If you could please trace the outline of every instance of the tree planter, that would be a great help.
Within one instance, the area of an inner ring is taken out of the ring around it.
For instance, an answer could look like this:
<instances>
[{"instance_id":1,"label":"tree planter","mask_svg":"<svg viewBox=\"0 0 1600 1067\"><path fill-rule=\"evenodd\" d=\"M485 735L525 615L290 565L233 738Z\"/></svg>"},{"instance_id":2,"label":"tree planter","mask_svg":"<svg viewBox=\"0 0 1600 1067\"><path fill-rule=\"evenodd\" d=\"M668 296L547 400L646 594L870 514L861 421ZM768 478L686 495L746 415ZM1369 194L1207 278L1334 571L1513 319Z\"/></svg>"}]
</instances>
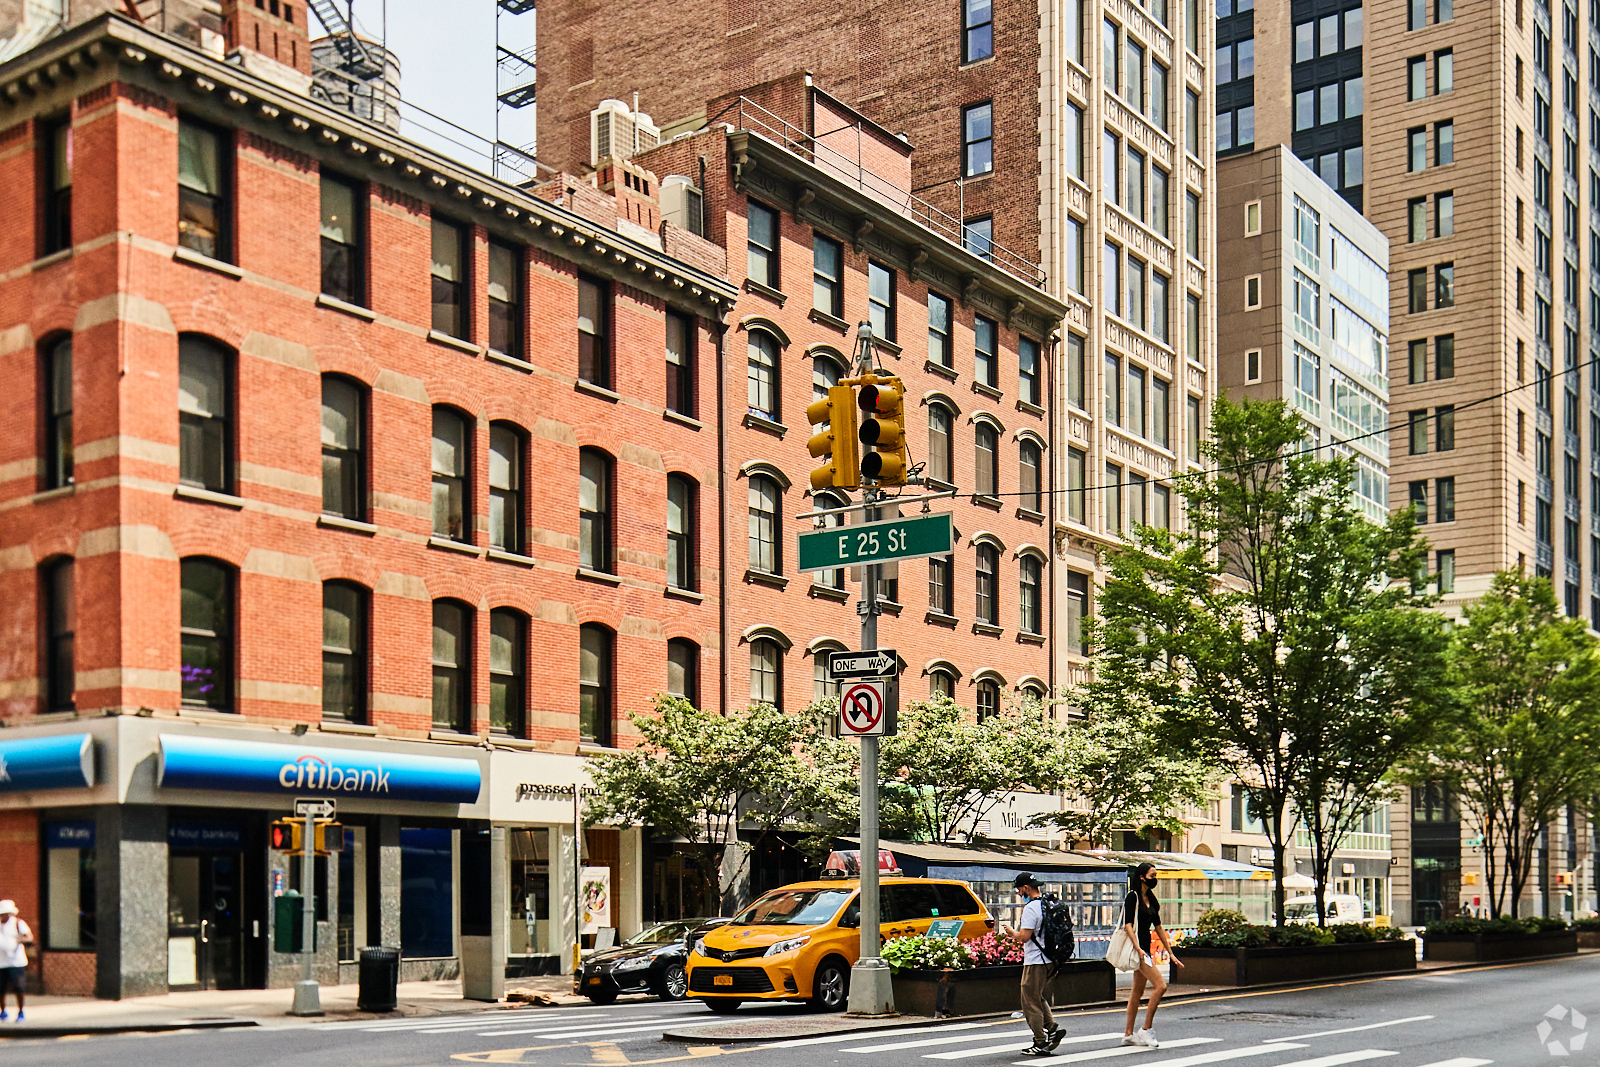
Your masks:
<instances>
[{"instance_id":1,"label":"tree planter","mask_svg":"<svg viewBox=\"0 0 1600 1067\"><path fill-rule=\"evenodd\" d=\"M1600 949L1600 930L1582 930L1576 931L1577 945L1580 948Z\"/></svg>"},{"instance_id":2,"label":"tree planter","mask_svg":"<svg viewBox=\"0 0 1600 1067\"><path fill-rule=\"evenodd\" d=\"M893 994L897 1010L905 1014L936 1016L970 1015L1013 1010L1019 1008L1022 965L1016 964L959 970L905 970L892 975ZM1049 987L1049 1003L1059 1007L1115 1000L1115 971L1102 960L1073 960L1064 965Z\"/></svg>"},{"instance_id":3,"label":"tree planter","mask_svg":"<svg viewBox=\"0 0 1600 1067\"><path fill-rule=\"evenodd\" d=\"M1407 940L1398 941L1338 944L1329 946L1208 948L1178 946L1185 968L1169 967L1169 982L1174 984L1217 986L1248 986L1322 978L1412 970L1416 968L1415 941Z\"/></svg>"},{"instance_id":4,"label":"tree planter","mask_svg":"<svg viewBox=\"0 0 1600 1067\"><path fill-rule=\"evenodd\" d=\"M1440 934L1424 937L1424 959L1461 962L1487 962L1570 954L1576 954L1579 936L1571 930L1532 934L1494 933L1459 934Z\"/></svg>"}]
</instances>

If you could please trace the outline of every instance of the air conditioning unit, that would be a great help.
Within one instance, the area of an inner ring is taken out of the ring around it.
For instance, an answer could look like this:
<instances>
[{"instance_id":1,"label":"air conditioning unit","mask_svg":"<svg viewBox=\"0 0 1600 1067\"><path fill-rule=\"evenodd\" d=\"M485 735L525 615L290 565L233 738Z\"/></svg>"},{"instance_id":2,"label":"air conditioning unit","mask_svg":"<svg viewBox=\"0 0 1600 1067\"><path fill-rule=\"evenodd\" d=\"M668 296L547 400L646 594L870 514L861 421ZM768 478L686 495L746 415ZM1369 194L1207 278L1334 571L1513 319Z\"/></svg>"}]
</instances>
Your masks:
<instances>
[{"instance_id":1,"label":"air conditioning unit","mask_svg":"<svg viewBox=\"0 0 1600 1067\"><path fill-rule=\"evenodd\" d=\"M693 185L691 179L680 175L669 175L661 181L660 196L663 218L678 227L702 237L706 236L703 196L702 191Z\"/></svg>"},{"instance_id":2,"label":"air conditioning unit","mask_svg":"<svg viewBox=\"0 0 1600 1067\"><path fill-rule=\"evenodd\" d=\"M637 152L656 147L660 142L660 131L647 113L635 112L622 100L605 99L591 114L591 142L590 165L597 165L602 158L629 159Z\"/></svg>"}]
</instances>

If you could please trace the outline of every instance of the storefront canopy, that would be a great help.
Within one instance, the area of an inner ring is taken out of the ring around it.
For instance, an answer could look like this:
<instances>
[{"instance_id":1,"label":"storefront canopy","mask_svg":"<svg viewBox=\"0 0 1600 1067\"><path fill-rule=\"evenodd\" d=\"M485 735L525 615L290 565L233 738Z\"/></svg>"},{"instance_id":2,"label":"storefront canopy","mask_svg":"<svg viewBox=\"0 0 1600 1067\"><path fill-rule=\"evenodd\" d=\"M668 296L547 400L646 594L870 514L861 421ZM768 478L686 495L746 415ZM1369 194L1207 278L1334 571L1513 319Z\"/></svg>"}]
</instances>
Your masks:
<instances>
[{"instance_id":1,"label":"storefront canopy","mask_svg":"<svg viewBox=\"0 0 1600 1067\"><path fill-rule=\"evenodd\" d=\"M1044 881L1125 881L1127 874L1127 865L1084 854L1023 844L988 843L971 846L893 841L883 841L881 846L894 854L904 874L915 877L952 878L967 881L1011 881L1018 873L1032 873Z\"/></svg>"},{"instance_id":2,"label":"storefront canopy","mask_svg":"<svg viewBox=\"0 0 1600 1067\"><path fill-rule=\"evenodd\" d=\"M1074 850L1073 855L1096 858L1113 863L1123 870L1145 862L1152 864L1159 879L1269 880L1273 876L1271 870L1243 863L1195 853L1097 850Z\"/></svg>"}]
</instances>

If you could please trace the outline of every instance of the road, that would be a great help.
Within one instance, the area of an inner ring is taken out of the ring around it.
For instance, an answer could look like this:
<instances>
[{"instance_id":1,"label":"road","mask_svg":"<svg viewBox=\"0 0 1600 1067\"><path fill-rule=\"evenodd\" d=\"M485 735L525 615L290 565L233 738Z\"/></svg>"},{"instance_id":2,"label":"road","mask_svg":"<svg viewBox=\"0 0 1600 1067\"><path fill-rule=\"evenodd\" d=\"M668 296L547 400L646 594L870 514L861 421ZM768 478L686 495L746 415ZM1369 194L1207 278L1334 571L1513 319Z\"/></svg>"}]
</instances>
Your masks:
<instances>
[{"instance_id":1,"label":"road","mask_svg":"<svg viewBox=\"0 0 1600 1067\"><path fill-rule=\"evenodd\" d=\"M1352 982L1315 988L1221 995L1171 1002L1157 1014L1158 1051L1121 1048L1121 1010L1070 1012L1059 1020L1069 1036L1049 1064L1097 1064L1101 1060L1127 1060L1126 1067L1327 1067L1369 1062L1387 1067L1600 1067L1600 1036L1585 1042L1589 1028L1600 1032L1600 955L1573 959ZM4 1042L0 1061L16 1067L256 1067L464 1067L472 1063L516 1063L547 1067L619 1067L726 1057L730 1067L1034 1067L1017 1053L1028 1042L1020 1020L930 1022L886 1033L777 1041L765 1045L689 1046L660 1040L663 1026L722 1022L698 1005L637 1001L613 1005L372 1022L289 1023L242 1030ZM1549 1021L1548 1042L1562 1042L1558 1055L1539 1039L1538 1027ZM790 1014L797 1008L767 1007L761 1013Z\"/></svg>"}]
</instances>

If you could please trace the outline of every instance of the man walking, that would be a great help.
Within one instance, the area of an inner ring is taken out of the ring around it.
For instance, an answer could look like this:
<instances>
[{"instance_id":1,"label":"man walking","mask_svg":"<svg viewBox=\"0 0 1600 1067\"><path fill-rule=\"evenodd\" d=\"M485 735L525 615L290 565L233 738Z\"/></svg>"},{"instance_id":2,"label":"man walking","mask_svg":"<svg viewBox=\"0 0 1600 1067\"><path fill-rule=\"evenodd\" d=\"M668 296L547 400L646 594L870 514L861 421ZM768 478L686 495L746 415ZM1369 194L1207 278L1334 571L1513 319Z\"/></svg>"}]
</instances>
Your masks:
<instances>
[{"instance_id":1,"label":"man walking","mask_svg":"<svg viewBox=\"0 0 1600 1067\"><path fill-rule=\"evenodd\" d=\"M26 945L33 943L33 934L25 922L19 918L17 906L12 900L0 900L0 1022L9 1018L5 1008L7 991L15 991L18 1007L16 1023L24 1022L24 1002L27 959Z\"/></svg>"},{"instance_id":2,"label":"man walking","mask_svg":"<svg viewBox=\"0 0 1600 1067\"><path fill-rule=\"evenodd\" d=\"M1021 1008L1033 1034L1033 1044L1022 1053L1028 1056L1050 1056L1062 1041L1065 1032L1056 1027L1047 1000L1047 991L1051 968L1050 962L1043 950L1043 910L1039 886L1031 874L1022 873L1014 881L1014 888L1024 902L1018 929L1004 924L1001 931L1022 945L1023 963L1021 982Z\"/></svg>"}]
</instances>

